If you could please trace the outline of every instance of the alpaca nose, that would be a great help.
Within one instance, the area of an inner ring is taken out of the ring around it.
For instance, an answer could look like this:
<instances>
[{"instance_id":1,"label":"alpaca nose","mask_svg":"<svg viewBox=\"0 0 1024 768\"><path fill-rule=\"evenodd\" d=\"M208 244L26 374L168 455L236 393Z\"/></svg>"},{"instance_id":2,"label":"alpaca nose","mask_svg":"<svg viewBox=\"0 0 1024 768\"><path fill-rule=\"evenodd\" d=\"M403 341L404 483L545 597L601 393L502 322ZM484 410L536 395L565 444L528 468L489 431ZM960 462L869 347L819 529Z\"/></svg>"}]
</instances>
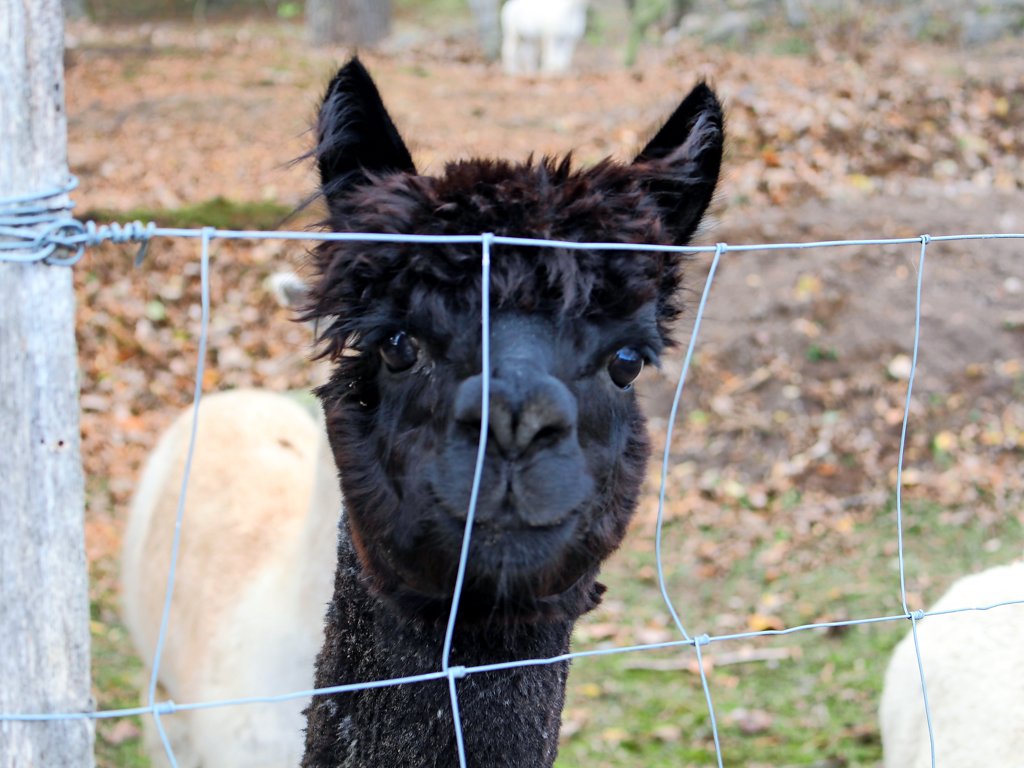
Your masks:
<instances>
[{"instance_id":1,"label":"alpaca nose","mask_svg":"<svg viewBox=\"0 0 1024 768\"><path fill-rule=\"evenodd\" d=\"M540 371L512 367L504 370L496 369L491 376L488 421L488 443L507 458L515 459L557 445L572 435L576 429L577 407L575 400L565 385L558 379ZM455 405L455 418L461 433L474 441L478 438L483 414L482 375L475 375L461 383L457 394Z\"/></svg>"}]
</instances>

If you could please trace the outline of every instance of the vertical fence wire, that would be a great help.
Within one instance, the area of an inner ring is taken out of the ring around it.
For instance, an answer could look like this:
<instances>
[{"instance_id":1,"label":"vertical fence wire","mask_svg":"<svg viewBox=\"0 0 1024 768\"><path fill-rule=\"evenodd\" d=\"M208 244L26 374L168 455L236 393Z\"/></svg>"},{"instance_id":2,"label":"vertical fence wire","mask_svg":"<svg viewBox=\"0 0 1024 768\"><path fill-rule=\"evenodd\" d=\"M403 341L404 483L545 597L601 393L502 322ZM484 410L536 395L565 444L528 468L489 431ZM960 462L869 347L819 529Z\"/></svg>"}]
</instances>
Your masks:
<instances>
[{"instance_id":1,"label":"vertical fence wire","mask_svg":"<svg viewBox=\"0 0 1024 768\"><path fill-rule=\"evenodd\" d=\"M920 650L918 631L918 622L923 615L923 611L916 611L910 614L911 629L918 673L919 677L923 708L925 716L929 745L930 767L936 768L937 764L934 728L931 713L925 672Z\"/></svg>"},{"instance_id":2,"label":"vertical fence wire","mask_svg":"<svg viewBox=\"0 0 1024 768\"><path fill-rule=\"evenodd\" d=\"M935 763L935 747L923 666L917 641L917 622L930 613L909 610L906 591L902 491L903 467L912 395L920 343L922 282L928 243L957 240L1024 239L1024 234L975 234L888 239L730 245L719 242L714 251L673 402L668 424L659 493L656 535L656 563L662 600L684 640L598 650L583 650L548 659L523 659L471 668L452 666L450 657L459 604L468 563L472 529L481 482L487 435L490 379L490 316L489 293L492 246L496 244L573 249L698 252L711 252L709 247L672 247L611 243L578 243L494 236L490 234L449 237L386 235L364 233L326 234L216 230L163 229L138 223L127 228L111 225L102 227L77 222L49 232L42 243L37 235L26 236L14 227L0 228L0 238L13 239L16 245L27 239L38 249L37 259L59 264L74 263L52 256L58 247L77 252L103 241L147 243L154 236L199 237L200 243L201 318L193 407L192 428L179 497L161 621L147 693L147 706L97 712L49 713L0 713L0 720L23 721L119 717L138 714L152 715L171 765L177 765L173 749L161 722L161 714L261 702L278 702L306 696L447 679L461 767L466 768L467 762L455 681L467 675L531 665L558 663L588 656L694 646L719 766L723 765L721 746L702 648L712 642L783 635L803 630L910 619L928 727L933 767ZM451 608L445 634L441 668L438 672L391 680L376 680L271 696L251 697L209 702L158 702L156 696L161 660L168 631L185 504L195 445L207 347L210 309L209 246L213 237L336 240L382 242L475 243L481 246L481 383L483 402L477 457ZM913 351L901 429L896 484L896 521L902 614L804 625L778 630L766 630L729 635L692 637L686 630L671 599L664 574L662 534L672 432L716 269L725 251L779 250L860 245L887 245L919 243ZM947 609L936 613L956 613L1024 603L1024 596L1019 600L1004 601L993 605ZM4 249L0 247L0 259L6 259Z\"/></svg>"},{"instance_id":3,"label":"vertical fence wire","mask_svg":"<svg viewBox=\"0 0 1024 768\"><path fill-rule=\"evenodd\" d=\"M658 501L655 538L656 568L659 589L664 602L677 628L685 640L690 641L691 637L680 618L668 591L665 576L662 552L664 512L671 456L672 439L683 391L695 348L697 339L713 280L722 255L728 247L724 242L716 245L696 314L688 345L675 391L667 424Z\"/></svg>"},{"instance_id":4,"label":"vertical fence wire","mask_svg":"<svg viewBox=\"0 0 1024 768\"><path fill-rule=\"evenodd\" d=\"M468 561L472 530L478 501L489 427L490 361L490 275L492 234L484 234L481 243L481 390L482 404L479 439L470 498L451 606L442 649L442 671L447 675L460 768L466 768L466 755L455 681L462 674L462 670L450 668L450 657L456 622Z\"/></svg>"},{"instance_id":5,"label":"vertical fence wire","mask_svg":"<svg viewBox=\"0 0 1024 768\"><path fill-rule=\"evenodd\" d=\"M709 714L718 768L722 768L722 757L719 734L709 684L703 662L701 647L707 640L707 635L693 639L684 627L667 588L663 558L663 537L664 511L668 481L673 433L685 384L692 360L707 302L719 263L728 246L724 243L717 243L695 316L693 327L675 391L667 424L658 501L655 540L656 566L659 589L664 603L676 627L687 642L692 640Z\"/></svg>"},{"instance_id":6,"label":"vertical fence wire","mask_svg":"<svg viewBox=\"0 0 1024 768\"><path fill-rule=\"evenodd\" d=\"M911 621L911 629L921 691L929 744L931 767L936 768L935 740L924 667L921 655L917 627L920 616L910 613L907 600L904 543L904 524L902 498L904 459L913 388L916 376L920 344L922 304L922 289L927 248L931 238L926 234L920 237L921 247L916 272L915 311L912 355L899 443L895 497L897 528L897 544L901 602L904 612Z\"/></svg>"},{"instance_id":7,"label":"vertical fence wire","mask_svg":"<svg viewBox=\"0 0 1024 768\"><path fill-rule=\"evenodd\" d=\"M179 494L173 534L165 595L147 695L147 703L152 709L152 716L171 768L177 768L177 760L161 719L161 708L157 706L156 695L161 662L168 630L173 599L185 507L198 430L207 348L210 311L209 267L209 245L215 229L207 227L202 230L200 258L201 305L200 333L193 398L193 410L189 441Z\"/></svg>"},{"instance_id":8,"label":"vertical fence wire","mask_svg":"<svg viewBox=\"0 0 1024 768\"><path fill-rule=\"evenodd\" d=\"M907 433L912 399L913 387L916 375L920 342L922 289L926 252L930 239L928 235L921 235L921 247L917 270L914 329L911 364L907 385L898 452L895 495L898 559L901 603L905 614L909 615L906 587L903 526L903 515L902 496L904 461Z\"/></svg>"},{"instance_id":9,"label":"vertical fence wire","mask_svg":"<svg viewBox=\"0 0 1024 768\"><path fill-rule=\"evenodd\" d=\"M713 701L701 650L702 646L710 643L710 638L706 634L696 638L693 646L696 654L696 660L701 680L702 687L708 712L715 750L715 757L718 768L723 768L722 751Z\"/></svg>"}]
</instances>

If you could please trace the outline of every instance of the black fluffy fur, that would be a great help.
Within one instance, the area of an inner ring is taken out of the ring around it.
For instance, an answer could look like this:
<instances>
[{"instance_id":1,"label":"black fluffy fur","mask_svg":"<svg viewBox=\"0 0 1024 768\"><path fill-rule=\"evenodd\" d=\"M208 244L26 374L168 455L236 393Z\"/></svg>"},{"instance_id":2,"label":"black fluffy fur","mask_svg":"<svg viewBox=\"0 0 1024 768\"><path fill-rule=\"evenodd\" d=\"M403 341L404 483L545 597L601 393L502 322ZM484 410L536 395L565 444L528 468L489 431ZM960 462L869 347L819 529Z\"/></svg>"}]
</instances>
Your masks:
<instances>
[{"instance_id":1,"label":"black fluffy fur","mask_svg":"<svg viewBox=\"0 0 1024 768\"><path fill-rule=\"evenodd\" d=\"M492 252L491 429L451 663L462 667L566 653L574 621L598 604L603 588L596 580L600 563L619 546L636 505L649 451L644 422L630 387L618 388L607 371L618 350L628 349L655 363L681 307L679 297L683 261L680 254L500 247ZM438 670L460 548L479 429L481 271L478 245L424 245L327 242L313 252L317 275L305 316L316 323L334 374L319 391L347 508L340 533L336 582L316 671L317 687L408 676ZM631 165L606 161L588 169L574 170L570 158L516 164L489 159L451 163L436 177L418 175L367 71L354 59L332 80L319 116L316 157L334 231L424 234L499 234L587 242L686 244L699 224L715 188L722 152L722 112L712 90L699 84ZM447 682L437 681L316 697L308 711L305 768L437 767L458 765ZM554 762L568 665L560 663L466 676L457 685L469 765L491 768L545 768ZM395 359L414 361L398 371L387 363ZM388 358L389 345L401 345L402 356Z\"/></svg>"}]
</instances>

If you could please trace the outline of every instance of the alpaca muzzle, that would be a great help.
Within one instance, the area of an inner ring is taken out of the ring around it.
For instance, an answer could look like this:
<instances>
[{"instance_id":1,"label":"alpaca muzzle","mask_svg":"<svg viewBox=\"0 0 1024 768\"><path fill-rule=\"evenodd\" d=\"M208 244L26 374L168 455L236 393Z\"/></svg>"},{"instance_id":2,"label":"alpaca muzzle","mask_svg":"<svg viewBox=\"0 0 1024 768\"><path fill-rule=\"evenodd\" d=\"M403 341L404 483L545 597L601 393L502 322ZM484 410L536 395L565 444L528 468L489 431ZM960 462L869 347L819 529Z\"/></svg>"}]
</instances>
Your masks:
<instances>
[{"instance_id":1,"label":"alpaca muzzle","mask_svg":"<svg viewBox=\"0 0 1024 768\"><path fill-rule=\"evenodd\" d=\"M464 520L468 512L469 491L485 412L487 425L486 444L481 491L474 519L492 530L513 531L554 527L564 524L593 491L593 482L587 470L578 435L578 402L568 383L558 378L554 361L560 358L551 341L555 334L544 324L516 315L494 319L488 400L484 402L482 373L468 377L460 383L455 396L453 418L441 473L448 479L442 492L455 519Z\"/></svg>"}]
</instances>

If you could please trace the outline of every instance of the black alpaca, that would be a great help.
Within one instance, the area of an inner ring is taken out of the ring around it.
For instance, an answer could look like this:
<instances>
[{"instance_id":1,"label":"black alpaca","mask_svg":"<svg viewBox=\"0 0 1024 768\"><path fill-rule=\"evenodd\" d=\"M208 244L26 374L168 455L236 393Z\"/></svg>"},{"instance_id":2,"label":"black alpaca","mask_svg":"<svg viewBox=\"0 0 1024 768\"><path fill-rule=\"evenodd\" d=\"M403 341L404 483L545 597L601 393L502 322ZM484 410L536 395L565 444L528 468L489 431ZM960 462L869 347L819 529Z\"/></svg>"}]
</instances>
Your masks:
<instances>
[{"instance_id":1,"label":"black alpaca","mask_svg":"<svg viewBox=\"0 0 1024 768\"><path fill-rule=\"evenodd\" d=\"M596 581L600 563L618 547L635 508L650 447L631 386L645 362L655 362L669 341L668 326L681 310L678 294L683 260L680 254L501 247L495 247L489 291L492 311L490 425L482 486L450 662L461 667L565 654L575 620L598 604L604 587ZM326 242L313 252L317 273L307 308L335 368L320 395L345 502L334 591L316 671L318 688L438 671L470 494L482 410L480 337L481 265L479 246ZM437 176L419 175L366 70L354 59L334 76L320 111L315 152L333 231L417 234L498 234L593 242L686 244L699 224L715 188L722 156L722 112L713 91L698 84L631 165L608 161L576 171L568 158L518 164L485 159L451 163ZM458 766L457 749L446 680L315 697L307 713L305 768ZM471 675L456 681L468 764L477 768L542 768L555 762L568 665L561 663Z\"/></svg>"}]
</instances>

